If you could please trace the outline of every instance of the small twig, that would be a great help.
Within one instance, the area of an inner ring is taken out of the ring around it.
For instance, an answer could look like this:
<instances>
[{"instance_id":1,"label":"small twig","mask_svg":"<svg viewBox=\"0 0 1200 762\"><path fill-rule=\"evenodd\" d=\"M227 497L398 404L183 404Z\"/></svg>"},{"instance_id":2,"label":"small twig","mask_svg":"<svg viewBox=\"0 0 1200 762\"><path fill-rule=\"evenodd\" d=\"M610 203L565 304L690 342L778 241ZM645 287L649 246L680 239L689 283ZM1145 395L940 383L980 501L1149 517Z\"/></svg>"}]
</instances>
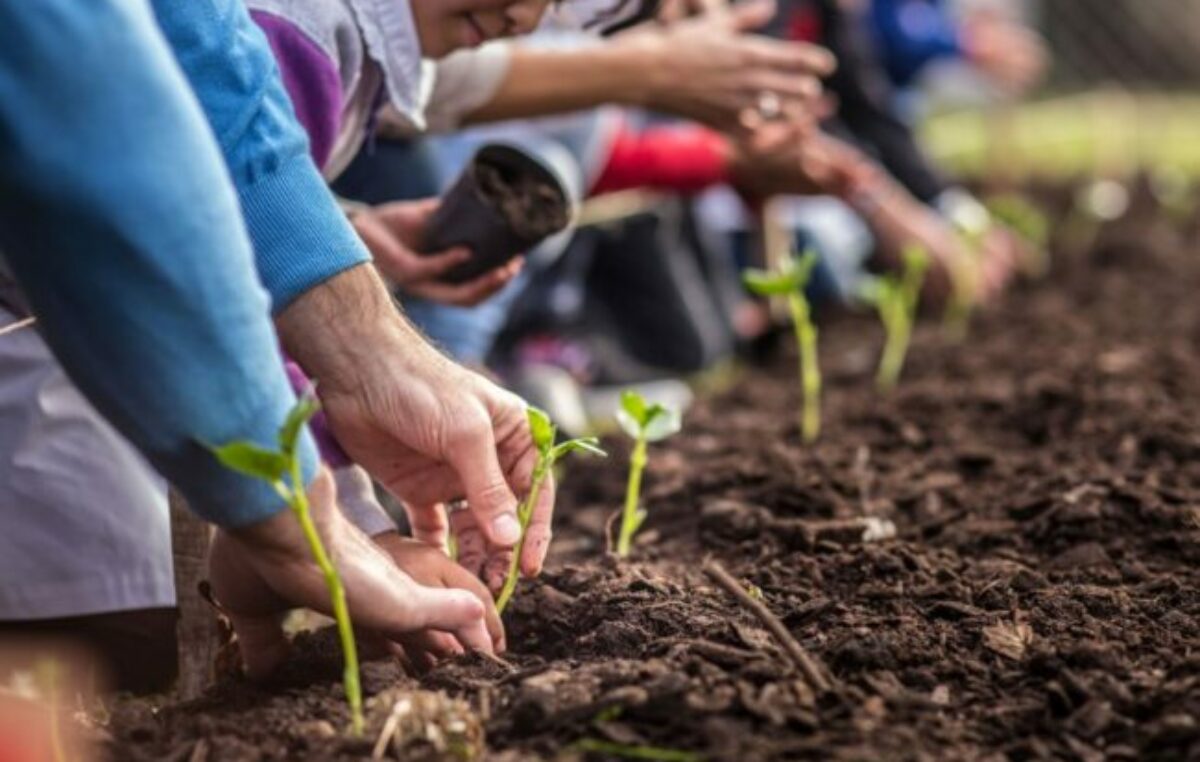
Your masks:
<instances>
[{"instance_id":1,"label":"small twig","mask_svg":"<svg viewBox=\"0 0 1200 762\"><path fill-rule=\"evenodd\" d=\"M518 670L498 679L495 684L499 686L521 682L526 679L549 671L553 666L549 663L543 663Z\"/></svg>"},{"instance_id":2,"label":"small twig","mask_svg":"<svg viewBox=\"0 0 1200 762\"><path fill-rule=\"evenodd\" d=\"M193 748L189 758L189 762L208 762L210 748L208 741L204 739L200 739Z\"/></svg>"},{"instance_id":3,"label":"small twig","mask_svg":"<svg viewBox=\"0 0 1200 762\"><path fill-rule=\"evenodd\" d=\"M372 750L372 760L379 760L383 758L388 746L397 732L401 716L409 711L411 707L410 700L406 698L400 698L393 706L384 723L379 736Z\"/></svg>"},{"instance_id":4,"label":"small twig","mask_svg":"<svg viewBox=\"0 0 1200 762\"><path fill-rule=\"evenodd\" d=\"M620 517L622 513L622 509L617 509L611 513L605 523L604 531L606 543L606 554L612 555L615 550L613 540L613 529L616 519Z\"/></svg>"},{"instance_id":5,"label":"small twig","mask_svg":"<svg viewBox=\"0 0 1200 762\"><path fill-rule=\"evenodd\" d=\"M717 561L709 560L704 565L704 571L715 583L731 595L744 607L751 611L773 635L816 693L825 693L832 687L821 666L791 634L779 619L761 602L754 599L732 575Z\"/></svg>"},{"instance_id":6,"label":"small twig","mask_svg":"<svg viewBox=\"0 0 1200 762\"><path fill-rule=\"evenodd\" d=\"M483 651L472 651L473 654L502 668L506 673L511 674L517 671L517 667L510 662L497 655Z\"/></svg>"},{"instance_id":7,"label":"small twig","mask_svg":"<svg viewBox=\"0 0 1200 762\"><path fill-rule=\"evenodd\" d=\"M37 317L29 317L24 319L8 324L0 328L0 336L3 336L33 325L37 322Z\"/></svg>"}]
</instances>

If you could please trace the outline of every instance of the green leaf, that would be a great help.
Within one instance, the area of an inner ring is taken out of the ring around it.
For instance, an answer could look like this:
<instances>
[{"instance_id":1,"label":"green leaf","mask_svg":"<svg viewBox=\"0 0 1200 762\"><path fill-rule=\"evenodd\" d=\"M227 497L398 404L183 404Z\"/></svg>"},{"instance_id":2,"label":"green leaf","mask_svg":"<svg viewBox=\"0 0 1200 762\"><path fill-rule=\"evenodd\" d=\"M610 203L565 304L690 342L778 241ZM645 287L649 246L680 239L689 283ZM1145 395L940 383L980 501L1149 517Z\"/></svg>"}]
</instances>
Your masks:
<instances>
[{"instance_id":1,"label":"green leaf","mask_svg":"<svg viewBox=\"0 0 1200 762\"><path fill-rule=\"evenodd\" d=\"M671 408L655 403L647 412L646 421L643 427L643 435L648 442L657 442L665 439L679 432L682 427L682 417L680 411L676 408Z\"/></svg>"},{"instance_id":2,"label":"green leaf","mask_svg":"<svg viewBox=\"0 0 1200 762\"><path fill-rule=\"evenodd\" d=\"M748 269L742 273L743 284L752 292L761 296L776 296L787 295L802 291L806 288L819 259L817 252L807 249L801 257L792 256L783 262L777 272L766 271L757 269Z\"/></svg>"},{"instance_id":3,"label":"green leaf","mask_svg":"<svg viewBox=\"0 0 1200 762\"><path fill-rule=\"evenodd\" d=\"M607 452L600 448L598 440L592 436L587 438L575 439L564 442L558 445L552 449L550 456L552 460L556 461L569 454L574 453L590 454L596 456L603 457L607 457Z\"/></svg>"},{"instance_id":4,"label":"green leaf","mask_svg":"<svg viewBox=\"0 0 1200 762\"><path fill-rule=\"evenodd\" d=\"M272 483L281 481L290 464L290 458L282 452L269 450L251 442L240 441L211 449L213 453L223 465L230 469L248 476Z\"/></svg>"},{"instance_id":5,"label":"green leaf","mask_svg":"<svg viewBox=\"0 0 1200 762\"><path fill-rule=\"evenodd\" d=\"M639 393L633 390L624 390L621 395L621 409L625 411L633 420L639 424L644 424L647 413L647 404L645 398Z\"/></svg>"},{"instance_id":6,"label":"green leaf","mask_svg":"<svg viewBox=\"0 0 1200 762\"><path fill-rule=\"evenodd\" d=\"M637 440L641 435L641 424L624 408L617 409L616 416L615 415L618 424L624 433L632 439Z\"/></svg>"},{"instance_id":7,"label":"green leaf","mask_svg":"<svg viewBox=\"0 0 1200 762\"><path fill-rule=\"evenodd\" d=\"M527 417L533 441L539 452L545 454L552 449L557 434L557 430L548 415L543 411L535 407L530 406L527 410Z\"/></svg>"},{"instance_id":8,"label":"green leaf","mask_svg":"<svg viewBox=\"0 0 1200 762\"><path fill-rule=\"evenodd\" d=\"M813 272L819 260L818 254L813 250L809 249L797 260L793 260L791 265L792 275L792 281L795 285L795 289L802 292L807 286L811 278Z\"/></svg>"},{"instance_id":9,"label":"green leaf","mask_svg":"<svg viewBox=\"0 0 1200 762\"><path fill-rule=\"evenodd\" d=\"M931 266L931 257L922 246L915 244L909 244L904 249L902 255L903 266L906 273L910 272L923 273Z\"/></svg>"},{"instance_id":10,"label":"green leaf","mask_svg":"<svg viewBox=\"0 0 1200 762\"><path fill-rule=\"evenodd\" d=\"M875 306L879 306L885 297L884 294L886 287L883 277L877 276L867 278L858 286L857 295L860 300L868 304Z\"/></svg>"},{"instance_id":11,"label":"green leaf","mask_svg":"<svg viewBox=\"0 0 1200 762\"><path fill-rule=\"evenodd\" d=\"M281 451L289 457L293 455L303 426L320 410L320 404L315 395L315 389L310 387L300 398L290 411L278 434L278 441Z\"/></svg>"},{"instance_id":12,"label":"green leaf","mask_svg":"<svg viewBox=\"0 0 1200 762\"><path fill-rule=\"evenodd\" d=\"M745 271L742 276L743 283L748 290L760 296L776 296L790 294L796 290L796 285L791 273L774 273L762 270L751 269Z\"/></svg>"}]
</instances>

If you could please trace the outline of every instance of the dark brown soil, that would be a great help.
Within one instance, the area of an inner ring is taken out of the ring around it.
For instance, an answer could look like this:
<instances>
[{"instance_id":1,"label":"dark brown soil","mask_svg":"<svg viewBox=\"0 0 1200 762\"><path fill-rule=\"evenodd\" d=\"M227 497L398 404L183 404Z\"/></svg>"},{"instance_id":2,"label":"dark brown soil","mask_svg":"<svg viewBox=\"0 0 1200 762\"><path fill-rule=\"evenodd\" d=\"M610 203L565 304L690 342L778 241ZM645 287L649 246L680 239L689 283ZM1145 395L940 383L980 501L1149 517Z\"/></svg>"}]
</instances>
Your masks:
<instances>
[{"instance_id":1,"label":"dark brown soil","mask_svg":"<svg viewBox=\"0 0 1200 762\"><path fill-rule=\"evenodd\" d=\"M681 436L652 450L645 501L652 515L630 563L603 558L602 526L623 492L625 446L612 441L610 461L574 465L558 513L557 560L539 582L523 584L508 616L511 667L471 657L413 681L388 664L368 665L364 682L369 695L400 685L466 698L482 720L490 759L563 759L580 738L697 751L709 760L1030 759L1200 759L1200 273L1200 257L1138 226L1135 236L1112 230L1090 256L1058 262L1052 281L1017 292L1002 310L982 316L969 344L949 347L931 324L918 331L909 373L896 395L882 399L870 386L879 330L864 318L839 318L822 333L827 382L826 432L816 448L798 444L797 391L790 359L698 405ZM323 657L302 660L284 687L270 690L228 683L197 704L165 707L153 717L139 703L118 706L111 756L119 760L367 759L382 722L374 718L367 742L333 736L345 724L335 653ZM815 696L761 622L703 575L702 562L711 555L751 587L836 680L832 691ZM850 534L814 532L813 521L864 516L889 518L899 531L895 540L863 543Z\"/></svg>"},{"instance_id":2,"label":"dark brown soil","mask_svg":"<svg viewBox=\"0 0 1200 762\"><path fill-rule=\"evenodd\" d=\"M564 229L569 221L568 210L560 189L536 176L508 171L506 167L480 160L475 169L476 179L480 194L489 205L500 212L518 236L531 240L540 240Z\"/></svg>"}]
</instances>

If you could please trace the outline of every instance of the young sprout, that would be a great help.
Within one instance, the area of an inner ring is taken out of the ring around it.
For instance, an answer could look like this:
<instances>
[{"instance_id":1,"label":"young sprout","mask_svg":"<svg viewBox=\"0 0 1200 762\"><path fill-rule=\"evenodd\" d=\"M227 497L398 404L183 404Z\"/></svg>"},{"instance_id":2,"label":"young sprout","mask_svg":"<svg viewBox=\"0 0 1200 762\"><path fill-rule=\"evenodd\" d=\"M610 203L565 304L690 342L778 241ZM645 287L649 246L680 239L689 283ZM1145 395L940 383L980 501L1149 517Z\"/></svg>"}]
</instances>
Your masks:
<instances>
[{"instance_id":1,"label":"young sprout","mask_svg":"<svg viewBox=\"0 0 1200 762\"><path fill-rule=\"evenodd\" d=\"M951 291L943 316L943 330L952 341L960 342L966 339L974 312L977 306L982 276L982 257L984 245L993 223L987 208L971 197L958 197L946 212L949 222L966 243L962 255L947 263L947 269L951 282Z\"/></svg>"},{"instance_id":2,"label":"young sprout","mask_svg":"<svg viewBox=\"0 0 1200 762\"><path fill-rule=\"evenodd\" d=\"M1005 193L993 196L986 201L989 211L994 219L1000 222L1017 234L1027 245L1020 266L1023 272L1034 278L1043 278L1050 270L1049 250L1050 227L1048 217L1025 197L1016 193Z\"/></svg>"},{"instance_id":3,"label":"young sprout","mask_svg":"<svg viewBox=\"0 0 1200 762\"><path fill-rule=\"evenodd\" d=\"M743 274L744 285L752 292L761 296L786 296L800 356L799 366L803 399L800 422L802 435L805 442L811 443L819 437L821 423L820 412L821 377L818 361L817 348L818 331L812 320L811 309L804 292L810 280L817 261L816 252L808 251L798 259L794 256L787 257L776 272L750 269Z\"/></svg>"},{"instance_id":4,"label":"young sprout","mask_svg":"<svg viewBox=\"0 0 1200 762\"><path fill-rule=\"evenodd\" d=\"M943 330L952 342L963 342L969 333L971 321L978 303L978 297L982 271L980 259L982 243L980 238L968 238L966 246L961 256L948 264L948 271L951 283L951 290L943 315Z\"/></svg>"},{"instance_id":5,"label":"young sprout","mask_svg":"<svg viewBox=\"0 0 1200 762\"><path fill-rule=\"evenodd\" d=\"M502 613L514 594L519 575L519 564L525 540L525 535L546 478L550 475L557 462L571 453L580 452L604 457L608 454L598 446L598 441L593 437L575 439L556 444L557 428L546 413L530 406L527 410L528 421L538 456L534 469L529 490L524 500L519 503L517 511L522 534L513 551L513 556L502 588L496 599L497 612Z\"/></svg>"},{"instance_id":6,"label":"young sprout","mask_svg":"<svg viewBox=\"0 0 1200 762\"><path fill-rule=\"evenodd\" d=\"M213 448L213 452L222 464L230 469L269 483L296 515L315 561L323 574L330 596L344 659L343 683L351 713L353 735L361 735L363 727L362 695L356 644L341 578L327 553L312 518L297 449L302 429L320 408L315 396L311 391L302 397L290 412L278 433L278 450L267 449L249 441L240 441Z\"/></svg>"},{"instance_id":7,"label":"young sprout","mask_svg":"<svg viewBox=\"0 0 1200 762\"><path fill-rule=\"evenodd\" d=\"M670 408L658 403L650 404L637 392L627 390L622 393L621 406L617 413L617 420L624 432L635 441L630 463L630 469L616 550L618 557L625 557L630 553L632 539L644 522L647 513L639 504L642 475L647 462L648 443L661 441L678 432L681 427L681 416L678 409Z\"/></svg>"},{"instance_id":8,"label":"young sprout","mask_svg":"<svg viewBox=\"0 0 1200 762\"><path fill-rule=\"evenodd\" d=\"M896 387L904 366L918 309L921 289L931 261L929 256L921 247L913 245L906 248L903 254L903 270L899 275L891 274L874 279L864 290L864 298L875 306L886 331L886 341L876 377L876 384L881 391L888 392Z\"/></svg>"}]
</instances>

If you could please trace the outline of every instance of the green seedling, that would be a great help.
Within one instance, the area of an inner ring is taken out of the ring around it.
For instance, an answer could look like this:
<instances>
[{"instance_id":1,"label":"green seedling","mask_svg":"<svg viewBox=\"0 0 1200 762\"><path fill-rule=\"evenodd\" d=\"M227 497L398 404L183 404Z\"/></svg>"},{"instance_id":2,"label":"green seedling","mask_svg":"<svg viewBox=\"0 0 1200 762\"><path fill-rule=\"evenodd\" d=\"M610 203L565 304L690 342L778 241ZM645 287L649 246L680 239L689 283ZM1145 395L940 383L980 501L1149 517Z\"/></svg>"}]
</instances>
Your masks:
<instances>
[{"instance_id":1,"label":"green seedling","mask_svg":"<svg viewBox=\"0 0 1200 762\"><path fill-rule=\"evenodd\" d=\"M931 263L929 255L918 246L909 246L903 253L903 269L901 273L882 276L871 281L864 290L863 298L875 306L886 332L886 339L876 378L877 387L884 392L890 392L897 386L905 363L917 314L922 286Z\"/></svg>"},{"instance_id":2,"label":"green seedling","mask_svg":"<svg viewBox=\"0 0 1200 762\"><path fill-rule=\"evenodd\" d=\"M354 735L361 735L364 727L362 694L356 644L342 581L325 548L312 518L298 454L298 443L304 427L320 407L314 394L310 392L302 397L290 412L278 433L278 450L272 450L247 441L240 441L213 448L213 452L222 464L230 469L268 483L290 507L299 522L312 554L324 577L330 596L344 659L343 683L352 718L351 728Z\"/></svg>"},{"instance_id":3,"label":"green seedling","mask_svg":"<svg viewBox=\"0 0 1200 762\"><path fill-rule=\"evenodd\" d=\"M517 513L522 534L513 551L513 556L502 588L496 600L497 612L503 613L515 591L519 575L519 564L525 540L525 535L545 481L560 460L571 453L580 452L604 457L608 454L598 446L598 441L593 437L574 439L556 444L557 428L546 413L534 407L528 407L527 416L534 444L538 454L527 495L518 505Z\"/></svg>"},{"instance_id":4,"label":"green seedling","mask_svg":"<svg viewBox=\"0 0 1200 762\"><path fill-rule=\"evenodd\" d=\"M982 242L979 238L968 238L963 255L948 264L947 270L951 280L951 289L943 316L943 331L950 340L956 343L964 342L969 334L971 322L978 304L978 297L982 272L980 257Z\"/></svg>"},{"instance_id":5,"label":"green seedling","mask_svg":"<svg viewBox=\"0 0 1200 762\"><path fill-rule=\"evenodd\" d=\"M799 368L803 401L800 419L801 432L805 442L814 442L819 436L821 423L820 398L822 384L817 352L818 330L812 319L811 308L804 293L817 262L816 252L808 251L802 257L788 256L776 271L748 270L743 275L744 284L753 293L767 297L786 297L792 320L800 357Z\"/></svg>"},{"instance_id":6,"label":"green seedling","mask_svg":"<svg viewBox=\"0 0 1200 762\"><path fill-rule=\"evenodd\" d=\"M635 441L631 456L630 469L616 550L618 557L625 557L629 554L633 537L644 523L647 513L639 504L642 477L647 461L648 444L666 439L679 431L681 427L681 415L679 410L656 403L650 404L636 391L624 391L621 397L621 406L617 412L617 420L624 432Z\"/></svg>"},{"instance_id":7,"label":"green seedling","mask_svg":"<svg viewBox=\"0 0 1200 762\"><path fill-rule=\"evenodd\" d=\"M994 224L987 208L973 199L964 199L954 204L947 214L950 223L965 243L963 254L947 264L947 270L951 283L951 290L943 316L943 330L951 341L960 342L965 340L969 332L971 321L978 304L982 274L982 255L986 240Z\"/></svg>"},{"instance_id":8,"label":"green seedling","mask_svg":"<svg viewBox=\"0 0 1200 762\"><path fill-rule=\"evenodd\" d=\"M1018 235L1026 243L1025 254L1020 263L1020 268L1028 277L1041 278L1048 274L1050 266L1049 250L1050 236L1050 225L1047 216L1024 196L1016 193L1004 193L991 196L986 203L992 218L1003 224Z\"/></svg>"}]
</instances>

